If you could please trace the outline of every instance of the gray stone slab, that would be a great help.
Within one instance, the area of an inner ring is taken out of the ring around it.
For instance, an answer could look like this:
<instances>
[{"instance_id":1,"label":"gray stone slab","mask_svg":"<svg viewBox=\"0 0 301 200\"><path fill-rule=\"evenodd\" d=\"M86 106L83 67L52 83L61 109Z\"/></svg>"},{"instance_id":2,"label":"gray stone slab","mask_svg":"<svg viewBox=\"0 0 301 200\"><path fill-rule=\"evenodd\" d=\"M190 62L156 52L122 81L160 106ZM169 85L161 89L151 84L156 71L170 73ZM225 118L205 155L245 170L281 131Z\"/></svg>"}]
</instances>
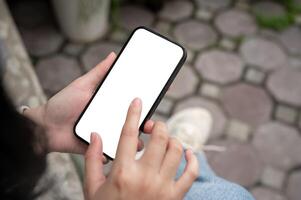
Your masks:
<instances>
[{"instance_id":1,"label":"gray stone slab","mask_svg":"<svg viewBox=\"0 0 301 200\"><path fill-rule=\"evenodd\" d=\"M153 24L154 20L154 16L153 13L148 10L144 8L139 6L128 5L120 8L120 12L119 17L120 26L130 31L131 31L137 27L140 26L144 26L149 27Z\"/></svg>"},{"instance_id":2,"label":"gray stone slab","mask_svg":"<svg viewBox=\"0 0 301 200\"><path fill-rule=\"evenodd\" d=\"M226 50L230 50L231 51L235 49L236 47L236 45L234 41L228 38L222 38L220 41L219 46Z\"/></svg>"},{"instance_id":3,"label":"gray stone slab","mask_svg":"<svg viewBox=\"0 0 301 200\"><path fill-rule=\"evenodd\" d=\"M50 26L46 25L48 26L43 26L32 29L21 29L21 35L27 50L28 50L29 54L33 56L43 56L51 54L56 52L62 46L64 39L61 33L58 32L54 27Z\"/></svg>"},{"instance_id":4,"label":"gray stone slab","mask_svg":"<svg viewBox=\"0 0 301 200\"><path fill-rule=\"evenodd\" d=\"M283 105L279 104L281 105L277 105L276 109L275 114L276 119L284 122L292 124L296 121L298 113L297 109L289 106Z\"/></svg>"},{"instance_id":5,"label":"gray stone slab","mask_svg":"<svg viewBox=\"0 0 301 200\"><path fill-rule=\"evenodd\" d=\"M218 86L214 84L207 83L203 83L201 86L200 91L201 95L203 95L203 96L215 99L219 99L221 94L221 88Z\"/></svg>"},{"instance_id":6,"label":"gray stone slab","mask_svg":"<svg viewBox=\"0 0 301 200\"><path fill-rule=\"evenodd\" d=\"M292 26L283 31L280 35L280 40L282 43L287 49L291 54L297 55L301 55L301 31L299 26Z\"/></svg>"},{"instance_id":7,"label":"gray stone slab","mask_svg":"<svg viewBox=\"0 0 301 200\"><path fill-rule=\"evenodd\" d=\"M252 126L257 126L266 122L270 119L272 108L272 102L271 100L264 90L260 88L255 86L241 83L235 85L227 87L222 91L221 100L224 107L227 112L232 118L240 120Z\"/></svg>"},{"instance_id":8,"label":"gray stone slab","mask_svg":"<svg viewBox=\"0 0 301 200\"><path fill-rule=\"evenodd\" d=\"M257 187L253 189L251 191L253 195L256 200L287 200L287 198L281 194L280 193L268 188L264 187Z\"/></svg>"},{"instance_id":9,"label":"gray stone slab","mask_svg":"<svg viewBox=\"0 0 301 200\"><path fill-rule=\"evenodd\" d=\"M257 131L254 133L254 137L252 142L254 146L260 154L259 155L263 162L272 167L278 168L282 170L288 170L298 166L301 162L300 151L301 153L301 138L296 129L292 127L282 124L278 122L270 122L259 127Z\"/></svg>"},{"instance_id":10,"label":"gray stone slab","mask_svg":"<svg viewBox=\"0 0 301 200\"><path fill-rule=\"evenodd\" d=\"M107 55L111 52L116 52L114 53L118 54L121 48L121 46L119 43L109 42L99 42L101 43L96 43L90 46L84 54L82 54L81 58L81 62L82 62L85 69L87 71L94 67L100 62L104 59L105 59Z\"/></svg>"},{"instance_id":11,"label":"gray stone slab","mask_svg":"<svg viewBox=\"0 0 301 200\"><path fill-rule=\"evenodd\" d=\"M273 167L267 166L264 170L261 177L261 182L262 184L271 188L273 188L277 190L281 190L284 184L284 182L286 177L286 173L283 171Z\"/></svg>"},{"instance_id":12,"label":"gray stone slab","mask_svg":"<svg viewBox=\"0 0 301 200\"><path fill-rule=\"evenodd\" d=\"M199 56L197 57L195 65L198 71L204 79L212 81L217 83L224 84L225 84L239 80L242 73L243 72L244 64L240 57L237 54L220 50L212 50L207 52L199 54Z\"/></svg>"},{"instance_id":13,"label":"gray stone slab","mask_svg":"<svg viewBox=\"0 0 301 200\"><path fill-rule=\"evenodd\" d=\"M245 80L248 82L255 84L262 84L264 80L266 75L265 74L265 73L253 67L248 67L248 68L245 75Z\"/></svg>"},{"instance_id":14,"label":"gray stone slab","mask_svg":"<svg viewBox=\"0 0 301 200\"><path fill-rule=\"evenodd\" d=\"M84 46L83 44L75 43L70 43L66 44L63 50L64 53L71 56L76 56L80 55L80 54L83 50Z\"/></svg>"},{"instance_id":15,"label":"gray stone slab","mask_svg":"<svg viewBox=\"0 0 301 200\"><path fill-rule=\"evenodd\" d=\"M258 156L258 154L254 148L249 144L236 144L232 142L224 141L220 141L213 144L225 146L227 151L215 153L213 152L208 156L208 160L210 164L216 173L220 176L226 179L237 183L243 186L248 187L252 186L259 181L263 169L263 165Z\"/></svg>"},{"instance_id":16,"label":"gray stone slab","mask_svg":"<svg viewBox=\"0 0 301 200\"><path fill-rule=\"evenodd\" d=\"M247 124L238 120L232 119L233 120L229 120L227 127L226 134L229 139L234 139L243 142L247 142L251 134L251 127Z\"/></svg>"},{"instance_id":17,"label":"gray stone slab","mask_svg":"<svg viewBox=\"0 0 301 200\"><path fill-rule=\"evenodd\" d=\"M176 39L185 46L192 49L193 50L199 50L215 44L217 40L217 35L213 28L207 24L193 20L188 20L186 21L181 23L175 26L174 33Z\"/></svg>"},{"instance_id":18,"label":"gray stone slab","mask_svg":"<svg viewBox=\"0 0 301 200\"><path fill-rule=\"evenodd\" d=\"M161 20L162 21L157 21L154 27L155 30L161 34L167 37L169 37L171 28L171 24L169 22Z\"/></svg>"},{"instance_id":19,"label":"gray stone slab","mask_svg":"<svg viewBox=\"0 0 301 200\"><path fill-rule=\"evenodd\" d=\"M221 137L224 133L226 124L227 123L227 119L222 109L217 104L213 102L197 96L193 96L177 103L174 112L177 112L186 108L197 107L199 107L207 109L210 113L212 115L213 121L212 129L210 133L210 139L213 139Z\"/></svg>"},{"instance_id":20,"label":"gray stone slab","mask_svg":"<svg viewBox=\"0 0 301 200\"><path fill-rule=\"evenodd\" d=\"M267 86L268 88L271 92L279 101L287 103L292 105L299 106L301 105L301 86L300 88L301 82L301 67L300 69L288 68L284 68L273 73L269 76L267 82Z\"/></svg>"},{"instance_id":21,"label":"gray stone slab","mask_svg":"<svg viewBox=\"0 0 301 200\"><path fill-rule=\"evenodd\" d=\"M205 21L210 21L213 17L213 12L209 11L211 10L206 9L202 8L204 9L198 9L195 14L195 17L198 19Z\"/></svg>"},{"instance_id":22,"label":"gray stone slab","mask_svg":"<svg viewBox=\"0 0 301 200\"><path fill-rule=\"evenodd\" d=\"M226 8L227 7L231 4L231 0L195 0L196 5L200 8L203 8L215 11Z\"/></svg>"},{"instance_id":23,"label":"gray stone slab","mask_svg":"<svg viewBox=\"0 0 301 200\"><path fill-rule=\"evenodd\" d=\"M240 52L242 55L247 64L256 66L260 68L265 71L275 70L276 69L287 66L287 56L283 50L284 49L281 49L279 45L269 40L262 38L257 38L250 38L244 41L241 46L240 48Z\"/></svg>"},{"instance_id":24,"label":"gray stone slab","mask_svg":"<svg viewBox=\"0 0 301 200\"><path fill-rule=\"evenodd\" d=\"M47 93L48 95L52 95L62 89L66 86L73 80L80 76L81 72L78 64L76 60L71 58L59 55L58 55L48 58L42 59L38 62L36 68L36 72L43 88Z\"/></svg>"},{"instance_id":25,"label":"gray stone slab","mask_svg":"<svg viewBox=\"0 0 301 200\"><path fill-rule=\"evenodd\" d=\"M301 172L300 170L292 173L288 179L287 188L286 192L289 199L292 200L300 200L301 194L301 189L300 191L301 185Z\"/></svg>"},{"instance_id":26,"label":"gray stone slab","mask_svg":"<svg viewBox=\"0 0 301 200\"><path fill-rule=\"evenodd\" d=\"M167 96L175 99L179 99L184 97L187 96L191 95L196 91L198 83L198 78L195 74L191 67L192 66L184 65L179 72L177 76L167 92Z\"/></svg>"},{"instance_id":27,"label":"gray stone slab","mask_svg":"<svg viewBox=\"0 0 301 200\"><path fill-rule=\"evenodd\" d=\"M255 33L257 29L257 26L255 20L252 15L244 11L236 9L231 9L233 10L228 10L218 15L215 19L215 25L220 32L224 35L230 37L239 37L249 35L251 35Z\"/></svg>"},{"instance_id":28,"label":"gray stone slab","mask_svg":"<svg viewBox=\"0 0 301 200\"><path fill-rule=\"evenodd\" d=\"M173 101L165 97L165 99L164 97L158 106L156 112L158 112L164 115L170 115L172 107L173 107L174 103Z\"/></svg>"},{"instance_id":29,"label":"gray stone slab","mask_svg":"<svg viewBox=\"0 0 301 200\"><path fill-rule=\"evenodd\" d=\"M161 18L168 21L175 22L185 19L192 15L193 9L193 5L190 1L186 0L177 0L175 1L167 1L164 6L162 10L160 11L159 16Z\"/></svg>"}]
</instances>

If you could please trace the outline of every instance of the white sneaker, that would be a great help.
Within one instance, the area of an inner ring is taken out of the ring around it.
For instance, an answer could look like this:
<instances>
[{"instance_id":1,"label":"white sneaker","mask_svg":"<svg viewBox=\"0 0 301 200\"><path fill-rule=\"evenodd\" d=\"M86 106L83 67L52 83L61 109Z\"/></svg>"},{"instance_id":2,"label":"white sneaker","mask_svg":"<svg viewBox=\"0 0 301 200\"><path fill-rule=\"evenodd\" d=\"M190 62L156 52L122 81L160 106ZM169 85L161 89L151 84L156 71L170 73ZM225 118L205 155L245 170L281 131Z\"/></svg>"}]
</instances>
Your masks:
<instances>
[{"instance_id":1,"label":"white sneaker","mask_svg":"<svg viewBox=\"0 0 301 200\"><path fill-rule=\"evenodd\" d=\"M223 151L224 149L220 147L207 145L205 146L209 138L212 126L212 121L213 121L211 113L203 108L195 107L193 108L189 108L181 111L172 116L167 122L168 129L172 137L174 137L180 141L185 148L189 148L195 151L213 150L216 151Z\"/></svg>"}]
</instances>

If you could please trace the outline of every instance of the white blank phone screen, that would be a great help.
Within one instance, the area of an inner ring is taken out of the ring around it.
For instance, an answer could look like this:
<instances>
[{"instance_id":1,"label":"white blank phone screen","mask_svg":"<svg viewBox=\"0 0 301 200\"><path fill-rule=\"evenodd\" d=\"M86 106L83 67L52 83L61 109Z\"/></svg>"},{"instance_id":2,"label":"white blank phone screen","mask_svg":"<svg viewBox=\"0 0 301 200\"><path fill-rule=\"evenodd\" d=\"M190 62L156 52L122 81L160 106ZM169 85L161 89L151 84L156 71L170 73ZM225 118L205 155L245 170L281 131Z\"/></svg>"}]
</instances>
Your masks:
<instances>
[{"instance_id":1,"label":"white blank phone screen","mask_svg":"<svg viewBox=\"0 0 301 200\"><path fill-rule=\"evenodd\" d=\"M135 31L130 40L116 62L105 80L100 87L97 93L75 127L75 131L77 135L89 143L91 132L96 132L101 136L103 143L103 152L112 158L115 158L117 148L121 132L126 116L128 108L131 102L135 97L139 97L142 101L142 112L139 124L139 127L149 111L173 72L183 56L183 49L179 46L143 28L140 28Z\"/></svg>"}]
</instances>

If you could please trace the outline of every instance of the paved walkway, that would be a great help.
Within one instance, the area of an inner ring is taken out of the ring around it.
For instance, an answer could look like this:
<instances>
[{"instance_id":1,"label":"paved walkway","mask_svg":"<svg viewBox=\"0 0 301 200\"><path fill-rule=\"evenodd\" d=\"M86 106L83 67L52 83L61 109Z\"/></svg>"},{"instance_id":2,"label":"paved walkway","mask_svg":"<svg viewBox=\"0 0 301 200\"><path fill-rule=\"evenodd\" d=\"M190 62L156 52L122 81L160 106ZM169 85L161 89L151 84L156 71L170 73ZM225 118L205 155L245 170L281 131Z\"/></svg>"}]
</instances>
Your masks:
<instances>
[{"instance_id":1,"label":"paved walkway","mask_svg":"<svg viewBox=\"0 0 301 200\"><path fill-rule=\"evenodd\" d=\"M27 8L30 15L26 15L26 9L14 9L17 22L19 26L26 46L36 66L36 71L43 87L49 97L71 81L88 70L101 60L112 50L118 52L122 44L127 37L130 30L139 25L151 27L183 44L188 49L188 59L176 80L157 110L155 118L165 120L172 114L184 108L198 106L207 108L212 114L214 118L214 125L209 143L219 144L227 146L228 150L223 153L208 153L210 163L219 175L242 185L249 189L258 200L301 200L301 134L301 32L300 25L294 25L280 32L259 28L254 19L252 10L272 15L283 11L283 7L274 3L258 3L254 5L247 4L243 1L233 2L229 0L184 0L167 3L162 11L155 14L143 8L130 5L121 8L120 19L121 30L109 32L105 39L86 45L69 43L53 24L53 18L47 16L48 6L41 2L31 5L45 15L38 17Z\"/></svg>"}]
</instances>

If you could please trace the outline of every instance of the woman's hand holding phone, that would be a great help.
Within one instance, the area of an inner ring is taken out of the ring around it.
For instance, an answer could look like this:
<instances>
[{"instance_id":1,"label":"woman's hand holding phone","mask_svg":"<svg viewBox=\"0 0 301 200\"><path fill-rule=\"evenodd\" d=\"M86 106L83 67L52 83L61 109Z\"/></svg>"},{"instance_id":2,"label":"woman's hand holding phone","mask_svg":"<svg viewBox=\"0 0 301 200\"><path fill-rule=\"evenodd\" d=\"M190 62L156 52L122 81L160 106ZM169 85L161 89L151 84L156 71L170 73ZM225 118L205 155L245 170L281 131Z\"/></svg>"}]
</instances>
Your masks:
<instances>
[{"instance_id":1,"label":"woman's hand holding phone","mask_svg":"<svg viewBox=\"0 0 301 200\"><path fill-rule=\"evenodd\" d=\"M175 176L182 157L183 149L180 143L175 139L169 138L166 125L162 122L148 123L146 125L151 131L151 137L150 142L143 155L139 160L134 160L137 150L139 127L139 121L141 113L141 100L136 98L129 107L125 123L123 127L118 147L116 159L115 159L110 173L107 178L103 173L103 165L101 157L102 153L102 144L100 136L95 133L91 133L91 142L86 153L85 194L87 200L105 199L109 200L114 199L118 199L125 200L129 199L133 200L138 199L162 199L169 200L182 199L198 175L198 162L196 157L190 149L185 152L185 156L187 163L184 172L178 180L175 180Z\"/></svg>"},{"instance_id":2,"label":"woman's hand holding phone","mask_svg":"<svg viewBox=\"0 0 301 200\"><path fill-rule=\"evenodd\" d=\"M97 86L102 80L116 58L116 54L112 52L105 59L84 75L78 78L48 100L46 104L38 107L25 110L24 115L34 121L38 125L42 127L45 131L42 133L45 133L46 148L48 152L63 152L70 153L85 154L88 145L87 145L76 138L73 132L73 127L76 120L93 94ZM143 143L140 139L138 149L143 149ZM148 133L148 129L143 130ZM106 160L104 156L104 162Z\"/></svg>"}]
</instances>

